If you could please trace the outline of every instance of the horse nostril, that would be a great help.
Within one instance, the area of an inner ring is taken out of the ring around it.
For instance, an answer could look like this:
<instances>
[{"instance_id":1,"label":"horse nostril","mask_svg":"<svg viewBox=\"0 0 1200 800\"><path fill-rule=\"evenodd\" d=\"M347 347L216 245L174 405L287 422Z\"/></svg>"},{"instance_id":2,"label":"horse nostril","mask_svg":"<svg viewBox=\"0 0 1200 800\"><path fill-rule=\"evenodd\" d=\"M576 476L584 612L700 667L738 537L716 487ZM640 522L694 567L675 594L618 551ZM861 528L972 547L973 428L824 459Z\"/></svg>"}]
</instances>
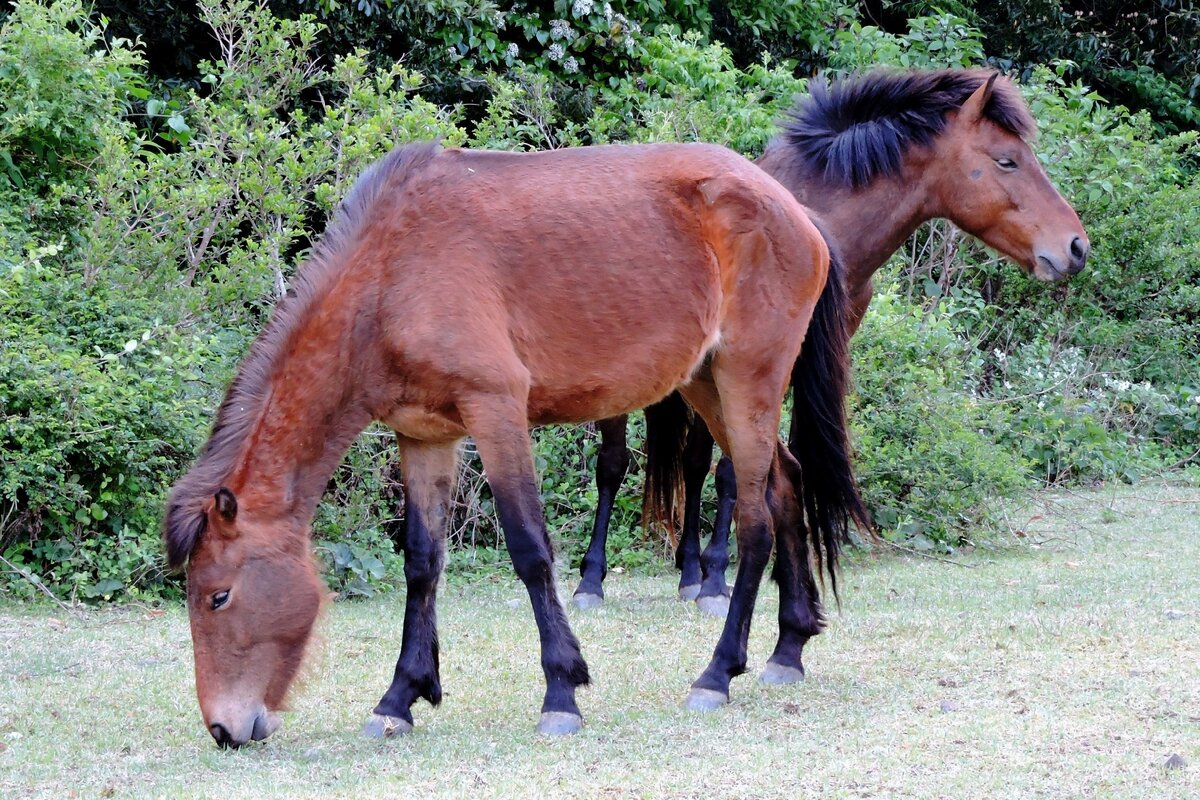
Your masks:
<instances>
[{"instance_id":1,"label":"horse nostril","mask_svg":"<svg viewBox=\"0 0 1200 800\"><path fill-rule=\"evenodd\" d=\"M1086 259L1088 253L1088 249L1081 238L1077 236L1072 240L1070 247L1070 252L1073 258L1078 261L1082 261Z\"/></svg>"},{"instance_id":2,"label":"horse nostril","mask_svg":"<svg viewBox=\"0 0 1200 800\"><path fill-rule=\"evenodd\" d=\"M216 742L222 749L233 745L233 740L226 728L218 723L214 723L210 728L210 732Z\"/></svg>"}]
</instances>

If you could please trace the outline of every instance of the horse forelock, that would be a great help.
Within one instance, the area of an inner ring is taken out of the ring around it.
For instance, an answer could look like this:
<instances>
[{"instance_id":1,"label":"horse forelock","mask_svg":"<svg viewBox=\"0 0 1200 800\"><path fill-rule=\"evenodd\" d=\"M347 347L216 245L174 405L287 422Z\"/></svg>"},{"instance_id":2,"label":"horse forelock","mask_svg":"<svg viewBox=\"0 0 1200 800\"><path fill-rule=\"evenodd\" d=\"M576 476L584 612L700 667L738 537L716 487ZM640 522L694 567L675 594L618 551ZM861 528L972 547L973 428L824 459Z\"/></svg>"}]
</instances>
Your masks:
<instances>
[{"instance_id":1,"label":"horse forelock","mask_svg":"<svg viewBox=\"0 0 1200 800\"><path fill-rule=\"evenodd\" d=\"M329 225L306 262L298 269L292 292L277 304L269 321L250 348L224 398L211 433L193 467L172 487L163 521L163 532L169 568L180 569L196 550L207 526L205 503L229 480L261 415L269 393L272 375L292 336L301 328L309 310L331 285L345 259L338 258L366 222L372 206L386 192L399 188L407 177L425 166L441 150L438 142L421 142L397 147L365 171L337 207Z\"/></svg>"},{"instance_id":2,"label":"horse forelock","mask_svg":"<svg viewBox=\"0 0 1200 800\"><path fill-rule=\"evenodd\" d=\"M851 188L861 187L881 176L898 174L905 151L915 145L927 145L946 128L949 113L956 110L994 73L987 70L950 70L909 72L880 70L830 83L819 77L810 82L808 95L800 99L782 124L781 133L771 145L783 148L788 164L826 181ZM986 118L1013 134L1029 140L1037 127L1014 82L1004 78L996 81L984 112Z\"/></svg>"}]
</instances>

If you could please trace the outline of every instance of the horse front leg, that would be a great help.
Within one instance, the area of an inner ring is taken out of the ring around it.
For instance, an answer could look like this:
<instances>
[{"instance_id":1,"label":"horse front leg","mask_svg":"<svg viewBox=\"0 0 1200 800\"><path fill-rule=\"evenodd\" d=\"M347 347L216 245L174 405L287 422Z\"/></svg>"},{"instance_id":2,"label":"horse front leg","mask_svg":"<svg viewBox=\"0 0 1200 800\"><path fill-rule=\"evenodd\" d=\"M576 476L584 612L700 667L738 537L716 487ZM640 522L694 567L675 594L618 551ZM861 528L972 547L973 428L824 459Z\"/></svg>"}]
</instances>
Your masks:
<instances>
[{"instance_id":1,"label":"horse front leg","mask_svg":"<svg viewBox=\"0 0 1200 800\"><path fill-rule=\"evenodd\" d=\"M508 396L475 397L460 405L464 423L474 438L493 494L508 550L517 574L527 588L538 629L541 647L541 661L546 683L546 690L537 729L541 734L559 735L576 732L582 727L582 718L575 699L576 687L589 683L588 668L559 598L555 582L552 545L546 530L528 430L525 401Z\"/></svg>"},{"instance_id":2,"label":"horse front leg","mask_svg":"<svg viewBox=\"0 0 1200 800\"><path fill-rule=\"evenodd\" d=\"M442 696L439 672L439 653L436 620L436 592L443 566L448 511L457 470L457 443L432 445L398 437L406 496L406 513L403 532L404 567L407 591L401 647L392 682L362 730L365 735L376 737L408 733L413 727L411 707L417 699L424 698L432 705L439 706Z\"/></svg>"},{"instance_id":3,"label":"horse front leg","mask_svg":"<svg viewBox=\"0 0 1200 800\"><path fill-rule=\"evenodd\" d=\"M603 582L607 573L606 551L608 530L616 495L626 474L630 458L626 440L627 415L597 421L597 428L600 434L600 448L597 456L596 479L598 494L598 502L591 539L580 566L581 581L573 596L573 601L577 608L586 609L601 605L604 599Z\"/></svg>"}]
</instances>

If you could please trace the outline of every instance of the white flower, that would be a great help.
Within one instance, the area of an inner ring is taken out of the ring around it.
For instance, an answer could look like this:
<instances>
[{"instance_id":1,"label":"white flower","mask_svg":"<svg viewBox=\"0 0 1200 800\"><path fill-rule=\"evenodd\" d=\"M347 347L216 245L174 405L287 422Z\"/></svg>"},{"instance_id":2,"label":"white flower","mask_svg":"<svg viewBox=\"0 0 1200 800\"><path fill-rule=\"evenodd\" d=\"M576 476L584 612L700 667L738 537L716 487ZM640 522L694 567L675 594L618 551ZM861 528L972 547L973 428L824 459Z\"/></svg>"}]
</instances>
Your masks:
<instances>
[{"instance_id":1,"label":"white flower","mask_svg":"<svg viewBox=\"0 0 1200 800\"><path fill-rule=\"evenodd\" d=\"M563 68L566 73L570 74L577 73L579 68L577 60L572 56L568 56L563 63Z\"/></svg>"},{"instance_id":2,"label":"white flower","mask_svg":"<svg viewBox=\"0 0 1200 800\"><path fill-rule=\"evenodd\" d=\"M519 49L517 43L509 43L506 49L506 57L511 60L512 59L516 59L518 55Z\"/></svg>"},{"instance_id":3,"label":"white flower","mask_svg":"<svg viewBox=\"0 0 1200 800\"><path fill-rule=\"evenodd\" d=\"M566 20L560 19L556 19L550 21L550 28L551 38L556 40L561 39L569 40L573 37L570 25Z\"/></svg>"},{"instance_id":4,"label":"white flower","mask_svg":"<svg viewBox=\"0 0 1200 800\"><path fill-rule=\"evenodd\" d=\"M573 15L576 17L583 17L589 15L594 10L594 4L593 0L575 0L572 9Z\"/></svg>"},{"instance_id":5,"label":"white flower","mask_svg":"<svg viewBox=\"0 0 1200 800\"><path fill-rule=\"evenodd\" d=\"M610 3L606 2L604 5L603 12L606 20L611 22L613 18L613 11L612 7Z\"/></svg>"},{"instance_id":6,"label":"white flower","mask_svg":"<svg viewBox=\"0 0 1200 800\"><path fill-rule=\"evenodd\" d=\"M562 44L555 42L547 49L547 57L553 61L559 61L563 56L565 52L565 49Z\"/></svg>"}]
</instances>

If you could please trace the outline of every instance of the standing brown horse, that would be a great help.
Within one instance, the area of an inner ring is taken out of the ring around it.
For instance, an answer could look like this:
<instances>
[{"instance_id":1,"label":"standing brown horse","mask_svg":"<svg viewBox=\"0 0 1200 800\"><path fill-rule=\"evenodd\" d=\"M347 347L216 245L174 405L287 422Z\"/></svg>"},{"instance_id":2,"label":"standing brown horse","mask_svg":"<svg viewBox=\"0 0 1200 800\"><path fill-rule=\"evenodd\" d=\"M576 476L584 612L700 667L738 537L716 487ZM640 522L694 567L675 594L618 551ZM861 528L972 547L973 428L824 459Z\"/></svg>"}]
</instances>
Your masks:
<instances>
[{"instance_id":1,"label":"standing brown horse","mask_svg":"<svg viewBox=\"0 0 1200 800\"><path fill-rule=\"evenodd\" d=\"M1036 128L1015 84L991 72L954 70L929 72L876 72L830 85L816 80L757 164L774 176L808 208L836 254L845 261L851 335L857 328L873 294L872 276L921 223L943 217L1005 255L1041 281L1057 281L1082 271L1090 245L1076 213L1053 187L1027 143ZM683 528L676 553L680 598L696 600L701 609L722 617L729 609L725 573L728 563L727 540L736 494L731 461L723 457L716 471L718 506L712 539L701 556L699 539L701 487L711 468L713 441L702 422L687 430L685 407L674 397L647 411L647 515L671 526L678 483L684 496ZM630 459L625 440L626 417L600 421L601 444L597 461L598 508L591 542L584 557L574 603L584 608L602 603L607 530L613 501Z\"/></svg>"},{"instance_id":2,"label":"standing brown horse","mask_svg":"<svg viewBox=\"0 0 1200 800\"><path fill-rule=\"evenodd\" d=\"M799 672L800 647L821 628L821 607L809 561L808 544L830 567L848 517L862 514L846 455L844 415L808 411L842 407L846 379L844 295L823 240L796 199L764 171L724 148L697 144L591 148L533 154L459 151L422 143L396 149L359 180L300 275L298 286L250 350L221 406L211 438L169 497L164 530L170 565L186 565L198 697L206 726L219 744L232 747L271 735L312 631L323 593L310 556L309 525L327 480L353 439L374 419L396 430L409 503L403 547L407 593L401 648L394 675L365 730L383 736L410 729L414 701L441 702L435 600L459 440L473 435L485 467L515 570L527 588L539 631L546 688L538 730L566 734L582 725L574 693L589 673L557 595L528 432L529 425L594 420L645 407L678 387L737 465L740 561L728 618L708 667L692 686L688 704L708 708L728 701L730 679L744 671L750 622L761 578L774 544L781 598L774 670ZM820 469L837 477L835 495L812 499L806 474L777 440L781 401L790 379L818 389L798 397L798 418L810 420ZM822 376L792 373L807 331L806 349L828 350ZM835 508L823 527L804 527L801 502Z\"/></svg>"}]
</instances>

